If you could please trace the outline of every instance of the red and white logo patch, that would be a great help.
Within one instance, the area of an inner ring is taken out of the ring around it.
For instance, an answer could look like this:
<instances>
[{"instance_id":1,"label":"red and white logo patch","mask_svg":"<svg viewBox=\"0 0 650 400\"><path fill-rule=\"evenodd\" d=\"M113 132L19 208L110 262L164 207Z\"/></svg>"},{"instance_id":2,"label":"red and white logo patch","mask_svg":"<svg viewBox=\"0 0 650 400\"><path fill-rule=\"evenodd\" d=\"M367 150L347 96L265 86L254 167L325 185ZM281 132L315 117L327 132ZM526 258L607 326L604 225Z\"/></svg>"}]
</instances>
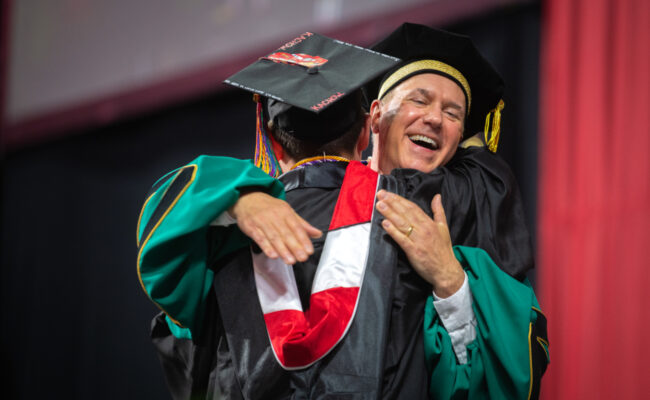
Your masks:
<instances>
[{"instance_id":1,"label":"red and white logo patch","mask_svg":"<svg viewBox=\"0 0 650 400\"><path fill-rule=\"evenodd\" d=\"M349 162L312 286L309 310L303 311L292 266L287 265L280 259L270 259L262 253L253 255L253 261L257 291L274 353L281 366L286 369L298 369L307 367L329 353L344 337L352 322L356 309L367 262L370 237L370 229L378 178L378 174L359 162Z\"/></svg>"},{"instance_id":2,"label":"red and white logo patch","mask_svg":"<svg viewBox=\"0 0 650 400\"><path fill-rule=\"evenodd\" d=\"M328 60L319 56L312 56L307 54L301 53L297 53L277 52L262 58L275 62L278 62L286 64L303 66L304 67L309 68L322 65L328 62Z\"/></svg>"}]
</instances>

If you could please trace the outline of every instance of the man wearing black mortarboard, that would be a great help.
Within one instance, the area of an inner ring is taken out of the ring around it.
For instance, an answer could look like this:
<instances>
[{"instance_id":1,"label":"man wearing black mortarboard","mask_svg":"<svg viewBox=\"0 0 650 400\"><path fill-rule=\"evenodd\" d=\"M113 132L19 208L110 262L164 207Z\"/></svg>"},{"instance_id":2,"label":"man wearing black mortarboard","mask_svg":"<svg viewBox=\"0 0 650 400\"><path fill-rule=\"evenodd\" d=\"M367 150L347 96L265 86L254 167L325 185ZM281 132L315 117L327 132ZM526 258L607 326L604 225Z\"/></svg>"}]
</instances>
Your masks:
<instances>
[{"instance_id":1,"label":"man wearing black mortarboard","mask_svg":"<svg viewBox=\"0 0 650 400\"><path fill-rule=\"evenodd\" d=\"M138 272L144 290L164 312L154 322L152 333L174 398L220 393L227 398L312 398L342 395L352 398L426 398L429 381L436 396L444 386L448 394L466 391L471 394L511 378L507 372L493 374L484 370L505 362L503 354L520 354L477 339L470 351L470 363L459 363L443 324L434 322L441 342L430 342L439 349L431 377L424 363L422 327L424 305L432 287L411 269L405 256L386 237L372 213L376 190L383 187L404 195L408 187L430 200L434 193L445 192L444 180L454 179L453 171L431 179L425 177L420 180L379 177L360 163L344 161L341 156L357 159L367 139L357 88L370 75L343 89L308 78L327 78L327 63L336 68L337 53L321 43L318 35L304 34L256 63L270 82L278 68L300 74L304 87L324 87L326 95L304 104L287 95L236 75L229 82L262 95L258 108L258 149L255 161L268 170L295 168L281 177L287 200L305 220L282 211L274 214L277 230L266 236L292 236L283 249L264 242L265 233L245 211L262 204L261 191L281 198L282 186L246 162L214 157L202 157L158 181L147 200L139 224ZM524 296L527 286L515 287L485 254L475 249L458 247L455 252L465 267L475 266L472 273L500 287L498 282ZM245 237L234 225L228 226L228 208L237 219L237 224L265 251L251 250ZM308 236L320 236L309 224L328 232L323 239L316 240L312 249L298 245ZM451 242L443 229L437 246L451 253ZM438 199L436 221L445 227L443 210ZM282 221L293 221L293 228L283 231ZM349 70L334 81L349 80ZM500 331L499 326L488 325L494 334ZM489 299L486 293L479 293L479 300ZM371 56L358 48L364 60ZM354 47L336 42L347 51ZM300 108L319 112L310 115ZM302 94L299 87L289 89ZM283 261L272 258L281 254ZM526 301L534 303L534 295Z\"/></svg>"}]
</instances>

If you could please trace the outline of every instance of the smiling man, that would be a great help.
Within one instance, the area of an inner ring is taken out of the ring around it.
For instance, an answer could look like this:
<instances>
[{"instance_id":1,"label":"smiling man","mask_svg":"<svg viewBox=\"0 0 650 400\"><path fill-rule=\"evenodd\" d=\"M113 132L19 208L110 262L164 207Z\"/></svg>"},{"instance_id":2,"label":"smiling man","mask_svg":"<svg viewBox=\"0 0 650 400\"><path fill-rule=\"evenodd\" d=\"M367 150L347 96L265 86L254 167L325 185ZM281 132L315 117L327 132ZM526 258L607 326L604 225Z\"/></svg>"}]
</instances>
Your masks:
<instances>
[{"instance_id":1,"label":"smiling man","mask_svg":"<svg viewBox=\"0 0 650 400\"><path fill-rule=\"evenodd\" d=\"M533 265L532 247L527 229L513 230L515 226L525 225L517 186L509 166L495 154L498 141L504 84L500 76L478 51L468 37L415 24L405 23L371 49L402 59L401 63L383 76L366 86L366 97L372 100L369 123L373 133L372 169L398 179L413 178L417 183L424 172L429 180L444 176L442 200L449 221L452 240L480 248L499 261L499 266L510 275L502 282L516 286L522 281L527 285L525 274ZM490 301L517 303L515 291L483 290L475 270L464 271L458 264L450 263L441 267L433 267L427 259L433 256L431 239L440 225L423 212L429 205L418 201L415 192L405 198L394 193L379 193L377 208L386 219L381 225L405 252L411 264L421 277L432 284L434 301L427 301L424 323L427 366L431 370L430 395L434 398L450 398L467 389L468 398L534 398L538 394L539 380L546 367L544 356L531 357L531 380L521 386L517 395L498 393L504 380L478 383L478 375L498 376L498 367L487 373L478 357L481 352L485 355L501 346L493 343L491 351L477 350L472 346L485 346L490 339L499 338L507 352L514 348L512 344L545 328L545 320L537 308L533 307L538 317L528 332L528 321L518 325L506 323L508 319L489 315ZM459 364L439 350L446 340L440 340L441 335L449 335ZM525 370L526 362L523 358L519 361L509 360L501 363L517 375ZM530 355L538 350L530 344ZM449 381L455 382L455 389L450 390Z\"/></svg>"},{"instance_id":2,"label":"smiling man","mask_svg":"<svg viewBox=\"0 0 650 400\"><path fill-rule=\"evenodd\" d=\"M365 88L367 98L375 99L370 106L369 125L373 134L374 147L371 168L385 175L400 169L412 169L427 173L457 175L445 181L457 182L442 199L446 210L463 210L457 205L472 201L485 211L489 204L497 204L498 193L518 196L518 190L508 165L495 154L498 137L504 85L500 76L478 51L469 37L406 22L372 49L403 60L383 76L370 82ZM477 213L476 219L470 218L465 226L452 222L453 237L459 238L485 250L494 258L499 254L520 254L519 265L501 265L510 273L520 279L533 264L527 233L519 238L520 246L504 249L505 238L488 242L471 241L477 230L486 229L496 232L488 218L489 212ZM399 226L390 235L398 241L399 231L424 230L423 226L413 227L411 220L427 221L416 207L408 207L409 201L397 195L385 195L386 210L401 209L400 213L387 213L380 209L390 224ZM449 277L444 287L458 290L467 278L459 266L445 270L443 275ZM425 236L414 243L419 250L412 253L426 253L430 244ZM509 218L519 218L518 199L505 211ZM469 149L459 147L466 131L471 136ZM485 136L489 151L477 134L485 131L492 137ZM451 221L463 220L457 214ZM427 204L419 204L421 209L426 209ZM434 287L439 286L437 280L433 280Z\"/></svg>"},{"instance_id":3,"label":"smiling man","mask_svg":"<svg viewBox=\"0 0 650 400\"><path fill-rule=\"evenodd\" d=\"M407 22L371 49L402 59L402 63L381 78L373 81L365 87L367 99L374 99L370 107L370 119L374 144L372 162L373 169L387 174L396 168L413 168L427 173L450 162L456 153L462 139L485 131L485 140L492 152L496 151L499 135L500 112L503 107L502 97L504 84L500 76L478 51L468 37Z\"/></svg>"},{"instance_id":4,"label":"smiling man","mask_svg":"<svg viewBox=\"0 0 650 400\"><path fill-rule=\"evenodd\" d=\"M383 173L391 171L396 168L410 168L428 172L439 166L447 164L454 154L462 138L465 118L467 108L464 93L456 83L440 75L427 73L414 76L401 84L386 95L382 101L377 100L373 102L371 110L371 125L374 132L378 132L379 137L375 149L377 156L373 157L373 168Z\"/></svg>"}]
</instances>

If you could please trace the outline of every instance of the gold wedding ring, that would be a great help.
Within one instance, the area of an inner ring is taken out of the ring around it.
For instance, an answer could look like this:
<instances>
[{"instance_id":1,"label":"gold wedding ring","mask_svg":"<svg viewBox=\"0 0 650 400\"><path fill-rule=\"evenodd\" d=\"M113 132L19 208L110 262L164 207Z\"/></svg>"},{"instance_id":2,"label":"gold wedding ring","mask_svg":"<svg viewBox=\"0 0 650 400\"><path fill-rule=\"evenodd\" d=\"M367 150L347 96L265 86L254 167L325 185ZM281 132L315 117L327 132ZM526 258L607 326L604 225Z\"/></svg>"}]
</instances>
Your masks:
<instances>
[{"instance_id":1,"label":"gold wedding ring","mask_svg":"<svg viewBox=\"0 0 650 400\"><path fill-rule=\"evenodd\" d=\"M410 236L413 231L413 226L411 225L409 225L407 232L404 234L408 237Z\"/></svg>"}]
</instances>

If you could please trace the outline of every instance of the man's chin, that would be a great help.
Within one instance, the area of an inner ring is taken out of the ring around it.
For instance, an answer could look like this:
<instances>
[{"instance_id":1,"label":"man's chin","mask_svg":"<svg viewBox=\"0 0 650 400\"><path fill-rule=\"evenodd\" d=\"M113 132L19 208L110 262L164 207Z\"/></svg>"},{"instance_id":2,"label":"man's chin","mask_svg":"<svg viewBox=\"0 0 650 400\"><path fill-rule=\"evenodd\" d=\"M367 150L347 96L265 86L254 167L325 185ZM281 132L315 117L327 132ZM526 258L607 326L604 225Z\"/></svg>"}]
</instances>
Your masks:
<instances>
[{"instance_id":1,"label":"man's chin","mask_svg":"<svg viewBox=\"0 0 650 400\"><path fill-rule=\"evenodd\" d=\"M426 173L428 173L432 171L439 166L440 162L436 159L432 160L430 159L426 160L418 159L411 159L404 163L400 168L404 168L413 169Z\"/></svg>"},{"instance_id":2,"label":"man's chin","mask_svg":"<svg viewBox=\"0 0 650 400\"><path fill-rule=\"evenodd\" d=\"M383 174L390 174L393 169L414 169L425 173L429 173L439 166L440 162L437 158L432 160L432 159L423 160L422 158L412 158L398 163L386 164L382 165L381 161L379 164L379 172Z\"/></svg>"}]
</instances>

